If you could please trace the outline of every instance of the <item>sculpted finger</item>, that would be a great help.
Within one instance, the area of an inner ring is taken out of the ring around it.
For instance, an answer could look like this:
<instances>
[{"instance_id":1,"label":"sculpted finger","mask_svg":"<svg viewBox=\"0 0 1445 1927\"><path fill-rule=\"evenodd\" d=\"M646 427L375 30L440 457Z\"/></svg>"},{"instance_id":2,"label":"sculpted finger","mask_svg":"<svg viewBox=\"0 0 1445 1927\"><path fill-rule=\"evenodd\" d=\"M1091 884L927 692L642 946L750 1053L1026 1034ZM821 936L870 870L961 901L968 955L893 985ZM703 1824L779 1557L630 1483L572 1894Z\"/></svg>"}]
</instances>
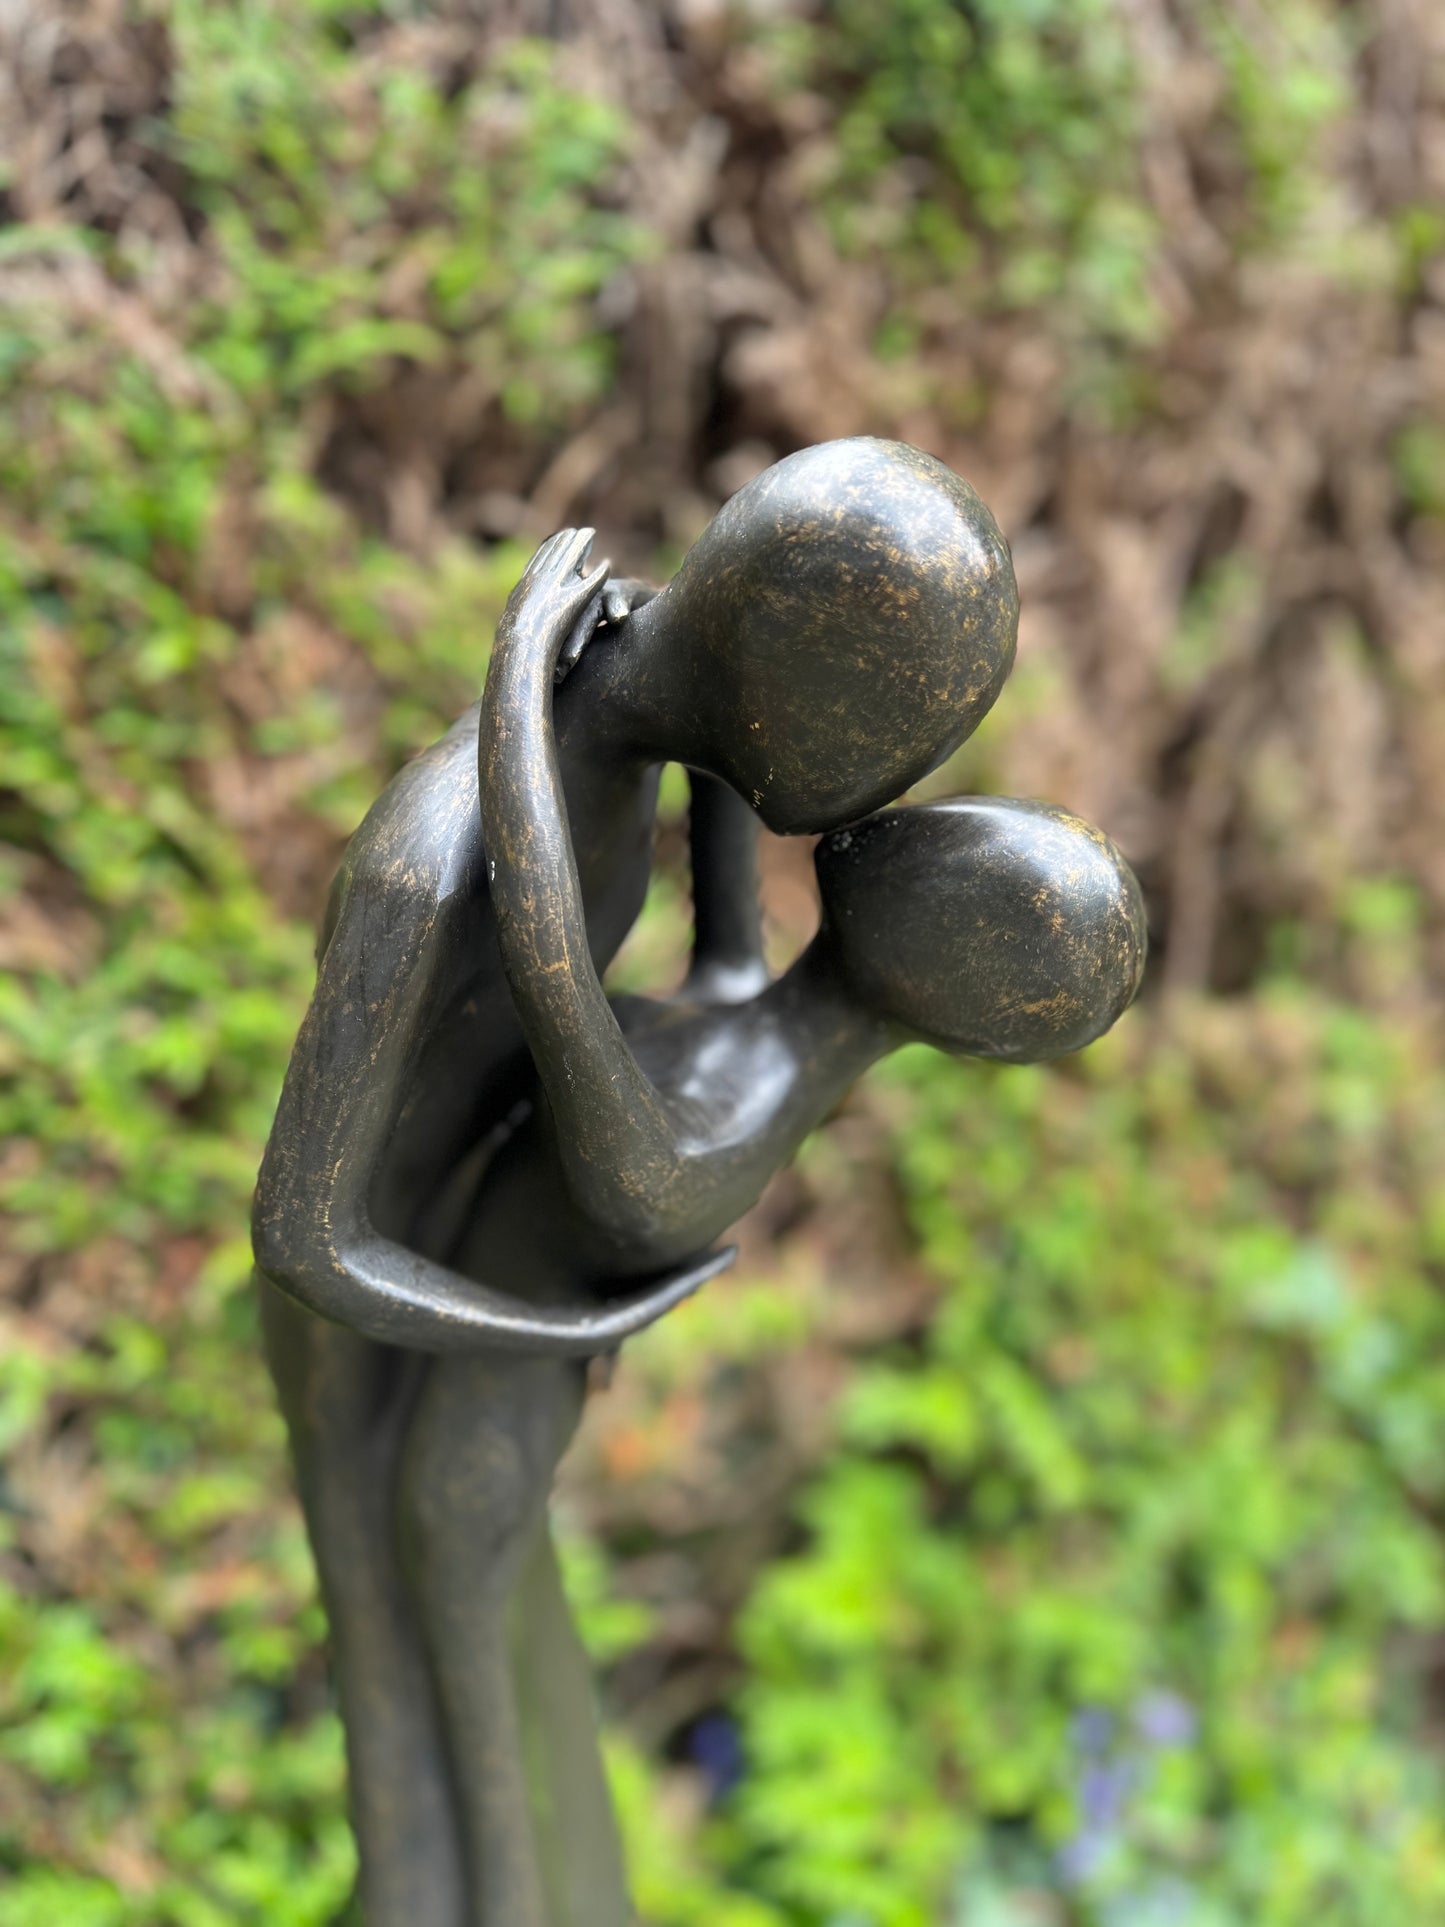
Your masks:
<instances>
[{"instance_id":1,"label":"sculpted finger","mask_svg":"<svg viewBox=\"0 0 1445 1927\"><path fill-rule=\"evenodd\" d=\"M551 535L539 545L527 565L521 578L523 582L530 582L536 579L546 568L550 559L557 547L571 531L564 531Z\"/></svg>"},{"instance_id":2,"label":"sculpted finger","mask_svg":"<svg viewBox=\"0 0 1445 1927\"><path fill-rule=\"evenodd\" d=\"M575 665L585 647L595 632L602 615L602 597L593 595L577 618L559 653L554 673L555 681L560 684Z\"/></svg>"},{"instance_id":3,"label":"sculpted finger","mask_svg":"<svg viewBox=\"0 0 1445 1927\"><path fill-rule=\"evenodd\" d=\"M729 1245L707 1256L693 1265L679 1269L658 1283L628 1296L603 1311L599 1316L620 1338L643 1328L696 1293L702 1286L732 1266L738 1257L738 1246Z\"/></svg>"},{"instance_id":4,"label":"sculpted finger","mask_svg":"<svg viewBox=\"0 0 1445 1927\"><path fill-rule=\"evenodd\" d=\"M564 531L557 539L558 545L556 552L549 560L549 569L565 582L568 576L580 572L588 557L595 535L595 529L589 527Z\"/></svg>"},{"instance_id":5,"label":"sculpted finger","mask_svg":"<svg viewBox=\"0 0 1445 1927\"><path fill-rule=\"evenodd\" d=\"M516 1349L585 1356L608 1349L643 1329L696 1293L703 1285L733 1264L739 1252L735 1245L723 1248L693 1265L678 1270L640 1290L620 1299L570 1310L564 1306L538 1308L538 1323L516 1342Z\"/></svg>"},{"instance_id":6,"label":"sculpted finger","mask_svg":"<svg viewBox=\"0 0 1445 1927\"><path fill-rule=\"evenodd\" d=\"M604 558L588 575L584 580L584 586L588 592L589 600L596 596L600 600L611 571L610 558Z\"/></svg>"},{"instance_id":7,"label":"sculpted finger","mask_svg":"<svg viewBox=\"0 0 1445 1927\"><path fill-rule=\"evenodd\" d=\"M610 563L605 560L595 569L578 582L574 594L569 598L568 610L576 609L572 626L557 657L554 673L558 683L565 678L596 631L602 616L602 590L610 569Z\"/></svg>"},{"instance_id":8,"label":"sculpted finger","mask_svg":"<svg viewBox=\"0 0 1445 1927\"><path fill-rule=\"evenodd\" d=\"M618 620L654 599L659 592L654 586L638 578L615 578L608 586L608 597L616 602L617 614L610 619Z\"/></svg>"},{"instance_id":9,"label":"sculpted finger","mask_svg":"<svg viewBox=\"0 0 1445 1927\"><path fill-rule=\"evenodd\" d=\"M565 576L559 588L559 606L564 619L576 619L596 600L600 611L600 596L609 572L610 564L606 559L586 576Z\"/></svg>"}]
</instances>

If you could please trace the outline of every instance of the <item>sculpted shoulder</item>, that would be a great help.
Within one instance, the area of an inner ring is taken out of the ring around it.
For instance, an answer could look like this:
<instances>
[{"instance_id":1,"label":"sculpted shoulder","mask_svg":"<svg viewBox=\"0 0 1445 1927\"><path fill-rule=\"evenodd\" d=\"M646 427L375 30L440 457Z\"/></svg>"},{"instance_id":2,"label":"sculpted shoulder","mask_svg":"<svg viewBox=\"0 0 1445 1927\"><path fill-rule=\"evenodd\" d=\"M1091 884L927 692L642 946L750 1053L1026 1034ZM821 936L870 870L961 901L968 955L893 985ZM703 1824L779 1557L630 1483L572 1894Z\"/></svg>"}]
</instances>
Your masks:
<instances>
[{"instance_id":1,"label":"sculpted shoulder","mask_svg":"<svg viewBox=\"0 0 1445 1927\"><path fill-rule=\"evenodd\" d=\"M428 1032L475 952L467 923L486 901L475 761L476 707L394 777L353 835L334 880L319 944L317 983L291 1059L258 1186L254 1223L260 1267L283 1284L296 1271L298 1249L331 1265L337 1240L361 1235L366 1223L366 1199L400 1099ZM385 1114L379 1139L372 1127Z\"/></svg>"},{"instance_id":2,"label":"sculpted shoulder","mask_svg":"<svg viewBox=\"0 0 1445 1927\"><path fill-rule=\"evenodd\" d=\"M329 937L342 903L360 894L376 910L384 906L437 907L451 899L475 900L486 893L476 769L478 705L473 705L443 736L399 771L375 802L349 842L334 882L325 935Z\"/></svg>"}]
</instances>

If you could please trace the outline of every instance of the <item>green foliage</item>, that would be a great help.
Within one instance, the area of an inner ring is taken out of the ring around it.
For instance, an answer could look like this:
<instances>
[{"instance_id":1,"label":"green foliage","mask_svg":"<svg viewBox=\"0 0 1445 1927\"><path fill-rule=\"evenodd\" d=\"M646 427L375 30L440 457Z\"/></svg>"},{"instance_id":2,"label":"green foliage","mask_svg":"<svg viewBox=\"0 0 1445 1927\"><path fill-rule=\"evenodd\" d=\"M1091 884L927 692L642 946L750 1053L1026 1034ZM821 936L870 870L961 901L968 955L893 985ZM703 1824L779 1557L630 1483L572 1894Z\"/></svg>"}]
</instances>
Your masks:
<instances>
[{"instance_id":1,"label":"green foliage","mask_svg":"<svg viewBox=\"0 0 1445 1927\"><path fill-rule=\"evenodd\" d=\"M831 1451L795 1501L803 1543L760 1573L737 1627L745 1775L697 1836L727 1898L699 1889L698 1846L684 1854L660 1832L630 1757L620 1778L650 1919L676 1927L710 1916L809 1927L1021 1927L1186 1921L1218 1927L1434 1920L1445 1897L1444 1782L1420 1671L1445 1607L1441 1262L1445 1088L1428 1024L1364 1015L1281 977L1246 1004L1202 1004L1180 1011L1167 1031L1136 1015L1074 1066L1033 1070L953 1064L913 1051L873 1074L865 1106L881 1135L863 1156L887 1169L938 1293L931 1318L906 1344L856 1361L833 1411ZM1363 980L1379 980L1419 931L1418 895L1401 879L1357 882L1344 915ZM822 1211L845 1208L856 1171L815 1147L802 1160ZM632 1371L687 1372L681 1324L639 1342ZM806 1349L808 1329L775 1332L773 1349ZM698 1349L727 1344L731 1305Z\"/></svg>"},{"instance_id":2,"label":"green foliage","mask_svg":"<svg viewBox=\"0 0 1445 1927\"><path fill-rule=\"evenodd\" d=\"M940 274L1005 305L1067 304L1076 307L1080 333L1109 331L1134 341L1152 335L1156 317L1144 274L1156 232L1140 204L1134 172L1138 104L1129 44L1120 12L1106 0L1036 0L1026 7L995 0L966 8L948 0L911 0L881 9L863 0L836 0L812 26L791 23L777 38L780 75L848 95L826 184L838 239L850 251L883 247L906 288L930 292L935 308Z\"/></svg>"},{"instance_id":3,"label":"green foliage","mask_svg":"<svg viewBox=\"0 0 1445 1927\"><path fill-rule=\"evenodd\" d=\"M259 871L284 874L287 841L334 852L398 757L436 733L481 687L488 638L523 554L442 541L423 563L372 537L316 483L304 422L404 366L472 366L513 417L563 424L609 380L609 345L590 312L596 289L642 245L636 228L604 203L626 139L618 110L558 85L553 50L520 42L482 75L371 69L352 8L177 6L166 15L175 64L173 112L149 132L203 230L201 281L163 334L126 315L126 285L152 267L135 241L57 228L6 236L14 279L0 347L0 688L7 882L59 907L38 952L0 982L0 1133L11 1147L0 1181L15 1251L32 1265L84 1251L59 1352L49 1323L14 1321L0 1350L0 1442L47 1535L75 1533L45 1582L14 1549L30 1511L0 1521L0 1922L195 1927L250 1920L301 1927L333 1919L352 1878L339 1733L317 1670L322 1623L298 1518L276 1505L287 1484L280 1429L260 1368L244 1229L251 1184L311 975L312 919L279 914ZM603 1601L596 1620L615 1639L638 1627ZM71 1455L51 1442L62 1410L85 1449Z\"/></svg>"},{"instance_id":4,"label":"green foliage","mask_svg":"<svg viewBox=\"0 0 1445 1927\"><path fill-rule=\"evenodd\" d=\"M1206 37L1227 82L1230 113L1241 159L1250 173L1252 192L1246 211L1251 240L1259 246L1298 236L1315 212L1323 189L1327 142L1349 108L1352 90L1350 63L1356 49L1348 16L1308 0L1286 0L1258 16L1217 3L1203 12Z\"/></svg>"},{"instance_id":5,"label":"green foliage","mask_svg":"<svg viewBox=\"0 0 1445 1927\"><path fill-rule=\"evenodd\" d=\"M1283 988L1246 1019L1204 1009L1166 1043L1135 1018L1073 1073L958 1066L912 1052L875 1075L872 1093L909 1220L940 1289L935 1315L916 1343L857 1366L836 1411L836 1450L799 1502L807 1545L763 1572L739 1625L748 1774L713 1829L714 1850L738 1884L790 1922L906 1927L943 1920L963 1878L962 1927L1012 1892L1031 1920L1140 1921L1171 1892L1187 1918L1277 1925L1432 1919L1445 1897L1444 1788L1406 1656L1445 1611L1445 1562L1438 1535L1445 1394L1436 1237L1445 1112L1435 1060L1415 1038ZM1079 1730L1092 1719L1124 1790L1101 1818ZM1031 1850L1009 1883L997 1875L1001 1841Z\"/></svg>"},{"instance_id":6,"label":"green foliage","mask_svg":"<svg viewBox=\"0 0 1445 1927\"><path fill-rule=\"evenodd\" d=\"M1314 0L1261 9L1214 0L1187 13L1166 56L1150 37L1112 0L948 0L829 0L812 18L782 21L763 36L779 88L809 87L837 107L832 139L813 163L835 239L844 252L883 260L891 301L876 344L884 362L903 360L966 314L1026 310L1042 315L1066 348L1081 397L1135 411L1146 397L1139 373L1168 330L1158 268L1169 239L1140 167L1160 113L1159 84L1192 57L1211 74L1217 159L1233 175L1229 239L1234 252L1322 257L1343 270L1374 242L1389 261L1431 242L1417 219L1392 239L1352 221L1343 236L1327 209L1336 193L1330 145L1353 101L1352 65L1359 36L1339 10ZM952 415L969 412L970 396L950 390L934 398Z\"/></svg>"},{"instance_id":7,"label":"green foliage","mask_svg":"<svg viewBox=\"0 0 1445 1927\"><path fill-rule=\"evenodd\" d=\"M553 424L600 392L610 372L608 341L592 323L588 301L643 244L637 226L595 199L625 149L625 119L613 104L557 88L552 49L519 41L456 92L424 69L372 74L325 9L282 6L221 10L195 3L176 6L173 23L182 80L169 133L213 228L228 275L225 292L208 317L201 353L243 398L300 399L323 382L372 383L397 356L424 363L460 357L486 381L497 382L508 412L523 422Z\"/></svg>"},{"instance_id":8,"label":"green foliage","mask_svg":"<svg viewBox=\"0 0 1445 1927\"><path fill-rule=\"evenodd\" d=\"M1394 451L1396 468L1407 500L1415 512L1433 517L1445 517L1445 435L1435 426L1423 420L1412 424L1400 433Z\"/></svg>"},{"instance_id":9,"label":"green foliage","mask_svg":"<svg viewBox=\"0 0 1445 1927\"><path fill-rule=\"evenodd\" d=\"M454 91L424 72L372 75L346 37L347 10L296 6L235 9L175 7L176 110L163 136L215 238L214 297L186 308L181 337L135 346L101 319L63 307L63 286L23 283L4 358L0 612L10 841L57 863L96 916L98 954L68 976L44 971L5 990L10 1048L30 1063L3 1122L45 1152L8 1190L31 1250L63 1247L110 1225L134 1232L152 1210L179 1229L232 1221L249 1183L308 972L309 936L271 913L248 852L195 782L195 771L310 765L325 775L297 785L296 804L350 827L381 772L322 750L343 730L337 692L302 672L300 702L286 702L284 662L260 713L239 721L227 676L254 672L272 622L272 657L311 639L295 612L365 648L398 691L390 732L411 746L443 725L480 685L487 637L522 555L508 546L483 557L452 544L425 567L364 536L309 477L295 415L402 358L460 357L485 369L528 417L590 397L607 372L588 298L637 244L631 228L589 198L623 149L619 113L554 85L549 49L520 42L485 75ZM258 524L249 531L243 613L217 614L212 576L231 498L243 483ZM403 267L423 288L420 320L390 313ZM401 209L431 207L431 224L394 225Z\"/></svg>"},{"instance_id":10,"label":"green foliage","mask_svg":"<svg viewBox=\"0 0 1445 1927\"><path fill-rule=\"evenodd\" d=\"M5 889L41 908L0 985L0 1187L14 1258L0 1368L0 1927L306 1927L333 1919L352 1881L339 1730L326 1700L320 1613L246 1290L247 1195L311 973L311 915L330 860L389 771L475 695L519 546L478 547L429 529L405 552L321 481L332 436L379 396L455 396L538 447L584 420L618 375L595 296L656 243L622 205L630 136L622 112L565 80L553 49L516 42L484 67L421 33L412 61L377 62L369 38L393 9L323 0L225 6L156 6L175 64L166 104L137 136L145 167L174 180L196 243L164 322L126 296L160 270L154 236L54 224L0 235L0 715ZM657 1927L1374 1926L1427 1927L1445 1900L1440 1768L1426 1690L1445 1599L1440 1547L1445 1138L1438 1038L1303 990L1287 965L1302 950L1284 916L1269 935L1270 982L1236 1001L1141 1018L1074 1067L995 1071L909 1056L873 1078L842 1131L801 1159L802 1231L629 1351L624 1373L679 1409L807 1361L838 1391L829 1420L770 1499L788 1552L753 1577L734 1634L745 1776L705 1814L696 1779L615 1736L613 1762L644 1916ZM878 351L896 369L964 309L1037 311L1088 367L1147 356L1162 323L1152 274L1160 237L1137 176L1151 99L1124 9L1103 0L840 0L815 18L746 28L780 77L816 90L828 130L808 158L839 246L882 263L890 293ZM1327 155L1350 89L1348 15L1304 0L1285 8L1201 7L1186 23L1217 77L1215 152L1242 249L1307 254L1323 229ZM863 1165L895 1208L893 1256L927 1271L934 1309L881 1354L854 1352L832 1323L816 1226L849 1207ZM1339 940L1380 1011L1420 972L1426 918L1409 877L1339 883ZM566 1571L601 1665L660 1640L666 1615L614 1581L630 1546L567 1533ZM1260 584L1228 558L1196 584L1162 678L1190 697L1223 660ZM685 896L676 868L661 873L618 982L655 985L682 953ZM1416 425L1393 448L1401 489L1419 516L1445 513L1441 438ZM1402 208L1391 235L1401 286L1414 289L1441 241L1434 209ZM1002 727L1025 729L1056 693L1044 657L1022 666Z\"/></svg>"}]
</instances>

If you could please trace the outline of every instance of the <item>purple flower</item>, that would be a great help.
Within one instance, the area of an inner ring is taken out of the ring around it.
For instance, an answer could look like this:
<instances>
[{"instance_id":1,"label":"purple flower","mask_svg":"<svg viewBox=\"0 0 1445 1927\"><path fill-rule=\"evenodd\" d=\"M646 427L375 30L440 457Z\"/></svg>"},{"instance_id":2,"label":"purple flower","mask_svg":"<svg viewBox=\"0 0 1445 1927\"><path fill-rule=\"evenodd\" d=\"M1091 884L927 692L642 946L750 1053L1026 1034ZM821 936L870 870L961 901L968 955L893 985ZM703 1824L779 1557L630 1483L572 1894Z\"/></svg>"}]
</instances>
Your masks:
<instances>
[{"instance_id":1,"label":"purple flower","mask_svg":"<svg viewBox=\"0 0 1445 1927\"><path fill-rule=\"evenodd\" d=\"M1181 1696L1167 1690L1154 1690L1142 1695L1133 1708L1133 1719L1136 1730L1148 1746L1161 1749L1185 1747L1191 1743L1197 1731L1198 1722L1193 1707Z\"/></svg>"},{"instance_id":2,"label":"purple flower","mask_svg":"<svg viewBox=\"0 0 1445 1927\"><path fill-rule=\"evenodd\" d=\"M736 1721L725 1712L710 1712L698 1718L687 1734L686 1749L688 1756L708 1780L712 1801L720 1800L736 1786L743 1776L744 1764L742 1744Z\"/></svg>"},{"instance_id":3,"label":"purple flower","mask_svg":"<svg viewBox=\"0 0 1445 1927\"><path fill-rule=\"evenodd\" d=\"M1147 1773L1151 1753L1188 1746L1197 1731L1197 1717L1189 1702L1177 1693L1158 1688L1141 1695L1131 1709L1129 1726L1122 1728L1107 1708L1081 1708L1072 1721L1071 1736L1078 1763L1075 1790L1079 1829L1056 1855L1057 1874L1065 1886L1076 1888L1093 1882L1127 1834L1131 1800Z\"/></svg>"},{"instance_id":4,"label":"purple flower","mask_svg":"<svg viewBox=\"0 0 1445 1927\"><path fill-rule=\"evenodd\" d=\"M1071 1735L1076 1751L1087 1756L1101 1754L1107 1750L1114 1736L1115 1722L1113 1714L1103 1707L1086 1707L1075 1713L1071 1723Z\"/></svg>"}]
</instances>

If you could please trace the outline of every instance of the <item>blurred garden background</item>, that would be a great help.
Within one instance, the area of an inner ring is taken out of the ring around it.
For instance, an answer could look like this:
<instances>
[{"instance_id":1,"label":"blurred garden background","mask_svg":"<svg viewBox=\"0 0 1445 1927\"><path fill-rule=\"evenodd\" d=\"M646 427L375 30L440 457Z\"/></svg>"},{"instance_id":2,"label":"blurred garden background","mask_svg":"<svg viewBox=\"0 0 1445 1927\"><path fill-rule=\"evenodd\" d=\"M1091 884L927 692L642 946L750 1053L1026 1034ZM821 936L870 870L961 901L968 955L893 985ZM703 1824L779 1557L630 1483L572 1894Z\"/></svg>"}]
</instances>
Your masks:
<instances>
[{"instance_id":1,"label":"blurred garden background","mask_svg":"<svg viewBox=\"0 0 1445 1927\"><path fill-rule=\"evenodd\" d=\"M1445 1918L1445 101L1445 11L1432 0L437 0L21 0L0 18L0 618L4 852L0 1352L0 1927L323 1927L350 1891L351 1855L319 1610L248 1295L247 1199L312 970L313 933L338 851L386 777L475 698L503 597L539 537L587 521L619 566L664 578L720 499L780 453L855 431L916 441L974 481L1012 541L1024 606L1018 672L977 739L927 787L1043 795L1103 824L1145 881L1155 950L1144 997L1108 1040L1057 1067L999 1070L906 1053L867 1080L743 1226L744 1262L626 1354L569 1463L557 1518L599 1676L646 1927L1427 1927ZM618 981L666 986L686 940L682 783L668 779L656 885ZM779 958L809 929L807 850L767 847L767 912Z\"/></svg>"}]
</instances>

